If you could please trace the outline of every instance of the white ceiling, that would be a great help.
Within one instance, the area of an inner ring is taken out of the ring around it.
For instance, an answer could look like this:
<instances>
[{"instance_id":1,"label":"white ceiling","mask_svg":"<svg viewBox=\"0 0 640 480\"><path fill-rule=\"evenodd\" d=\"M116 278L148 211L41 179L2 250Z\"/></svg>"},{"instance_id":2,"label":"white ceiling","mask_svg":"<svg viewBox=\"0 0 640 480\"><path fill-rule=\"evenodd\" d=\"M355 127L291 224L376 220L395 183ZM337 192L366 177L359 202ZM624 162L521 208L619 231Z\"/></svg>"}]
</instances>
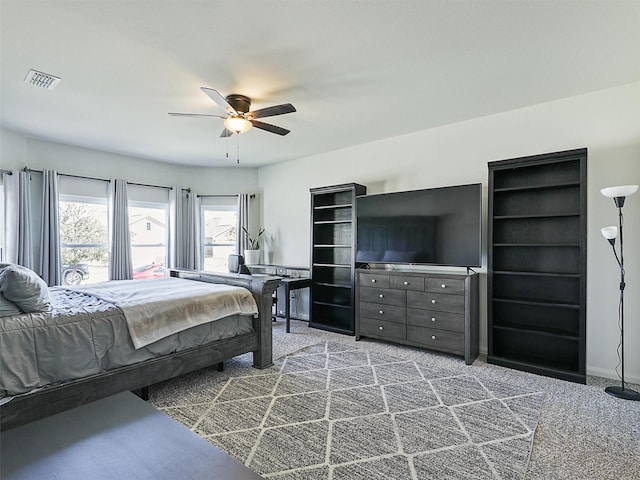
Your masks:
<instances>
[{"instance_id":1,"label":"white ceiling","mask_svg":"<svg viewBox=\"0 0 640 480\"><path fill-rule=\"evenodd\" d=\"M212 87L224 94L240 93L253 98L252 109L290 102L299 110L295 113L262 119L293 131L284 137L253 129L239 137L241 166L253 167L293 159L615 86L640 81L640 1L448 1L198 0L1 0L1 126L29 136L128 155L190 165L234 166L237 146L235 134L229 141L220 138L222 119L170 117L167 112L224 113L199 87ZM30 68L63 78L51 92L22 82Z\"/></svg>"}]
</instances>

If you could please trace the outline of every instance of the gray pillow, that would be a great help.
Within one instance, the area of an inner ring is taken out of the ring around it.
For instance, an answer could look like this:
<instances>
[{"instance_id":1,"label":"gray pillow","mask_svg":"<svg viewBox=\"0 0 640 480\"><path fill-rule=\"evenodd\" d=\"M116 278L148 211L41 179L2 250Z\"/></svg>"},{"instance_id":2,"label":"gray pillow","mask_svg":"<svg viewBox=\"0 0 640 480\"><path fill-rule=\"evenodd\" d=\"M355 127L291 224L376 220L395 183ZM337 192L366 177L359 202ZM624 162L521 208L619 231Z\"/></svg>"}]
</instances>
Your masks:
<instances>
[{"instance_id":1,"label":"gray pillow","mask_svg":"<svg viewBox=\"0 0 640 480\"><path fill-rule=\"evenodd\" d=\"M20 309L12 302L8 300L0 293L0 317L10 316L15 315L22 313Z\"/></svg>"},{"instance_id":2,"label":"gray pillow","mask_svg":"<svg viewBox=\"0 0 640 480\"><path fill-rule=\"evenodd\" d=\"M25 313L48 311L50 306L48 288L45 282L33 271L25 267L18 265L11 265L5 267L0 274L0 291L6 299L14 303Z\"/></svg>"}]
</instances>

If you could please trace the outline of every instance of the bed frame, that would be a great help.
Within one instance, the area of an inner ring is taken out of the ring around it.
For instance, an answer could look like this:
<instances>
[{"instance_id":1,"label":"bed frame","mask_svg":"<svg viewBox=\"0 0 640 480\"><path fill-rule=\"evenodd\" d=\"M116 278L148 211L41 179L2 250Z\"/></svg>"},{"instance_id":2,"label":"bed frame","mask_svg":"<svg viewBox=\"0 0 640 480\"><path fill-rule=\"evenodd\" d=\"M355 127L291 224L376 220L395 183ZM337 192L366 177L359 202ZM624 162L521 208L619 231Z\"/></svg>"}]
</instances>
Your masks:
<instances>
[{"instance_id":1,"label":"bed frame","mask_svg":"<svg viewBox=\"0 0 640 480\"><path fill-rule=\"evenodd\" d=\"M272 295L280 281L279 277L262 275L219 274L190 270L171 270L169 276L200 281L245 287L252 292L258 306L259 314L254 320L254 332L218 341L213 343L158 357L134 364L45 388L35 392L16 397L0 407L0 430L5 430L125 391L137 390L202 368L218 364L235 356L253 351L253 366L262 370L272 365Z\"/></svg>"}]
</instances>

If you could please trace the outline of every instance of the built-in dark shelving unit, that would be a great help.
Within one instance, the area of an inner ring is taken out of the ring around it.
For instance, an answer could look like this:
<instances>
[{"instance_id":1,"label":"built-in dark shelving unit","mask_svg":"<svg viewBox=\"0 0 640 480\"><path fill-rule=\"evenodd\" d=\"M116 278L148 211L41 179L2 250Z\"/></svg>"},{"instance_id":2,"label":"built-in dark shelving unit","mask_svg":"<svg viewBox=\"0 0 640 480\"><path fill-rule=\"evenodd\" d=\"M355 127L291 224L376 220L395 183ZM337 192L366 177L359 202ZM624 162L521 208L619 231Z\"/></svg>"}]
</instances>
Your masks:
<instances>
[{"instance_id":1,"label":"built-in dark shelving unit","mask_svg":"<svg viewBox=\"0 0 640 480\"><path fill-rule=\"evenodd\" d=\"M488 362L581 383L586 383L586 183L587 149L574 150L493 162L489 162L488 295Z\"/></svg>"},{"instance_id":2,"label":"built-in dark shelving unit","mask_svg":"<svg viewBox=\"0 0 640 480\"><path fill-rule=\"evenodd\" d=\"M309 326L350 335L354 335L354 288L356 236L355 218L355 197L366 194L366 187L355 183L345 184L311 189L311 277L312 281L310 319Z\"/></svg>"}]
</instances>

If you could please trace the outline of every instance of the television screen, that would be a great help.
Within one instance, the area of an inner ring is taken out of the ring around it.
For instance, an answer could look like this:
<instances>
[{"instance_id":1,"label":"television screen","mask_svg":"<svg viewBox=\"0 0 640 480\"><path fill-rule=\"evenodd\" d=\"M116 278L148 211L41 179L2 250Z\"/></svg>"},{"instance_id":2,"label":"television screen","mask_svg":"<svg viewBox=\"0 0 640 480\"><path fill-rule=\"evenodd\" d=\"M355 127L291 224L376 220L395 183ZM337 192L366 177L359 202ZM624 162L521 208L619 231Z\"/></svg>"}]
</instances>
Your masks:
<instances>
[{"instance_id":1,"label":"television screen","mask_svg":"<svg viewBox=\"0 0 640 480\"><path fill-rule=\"evenodd\" d=\"M356 198L357 226L357 250L356 261L360 263L386 263L423 264L450 266L481 267L481 230L482 184L465 185L363 196Z\"/></svg>"}]
</instances>

